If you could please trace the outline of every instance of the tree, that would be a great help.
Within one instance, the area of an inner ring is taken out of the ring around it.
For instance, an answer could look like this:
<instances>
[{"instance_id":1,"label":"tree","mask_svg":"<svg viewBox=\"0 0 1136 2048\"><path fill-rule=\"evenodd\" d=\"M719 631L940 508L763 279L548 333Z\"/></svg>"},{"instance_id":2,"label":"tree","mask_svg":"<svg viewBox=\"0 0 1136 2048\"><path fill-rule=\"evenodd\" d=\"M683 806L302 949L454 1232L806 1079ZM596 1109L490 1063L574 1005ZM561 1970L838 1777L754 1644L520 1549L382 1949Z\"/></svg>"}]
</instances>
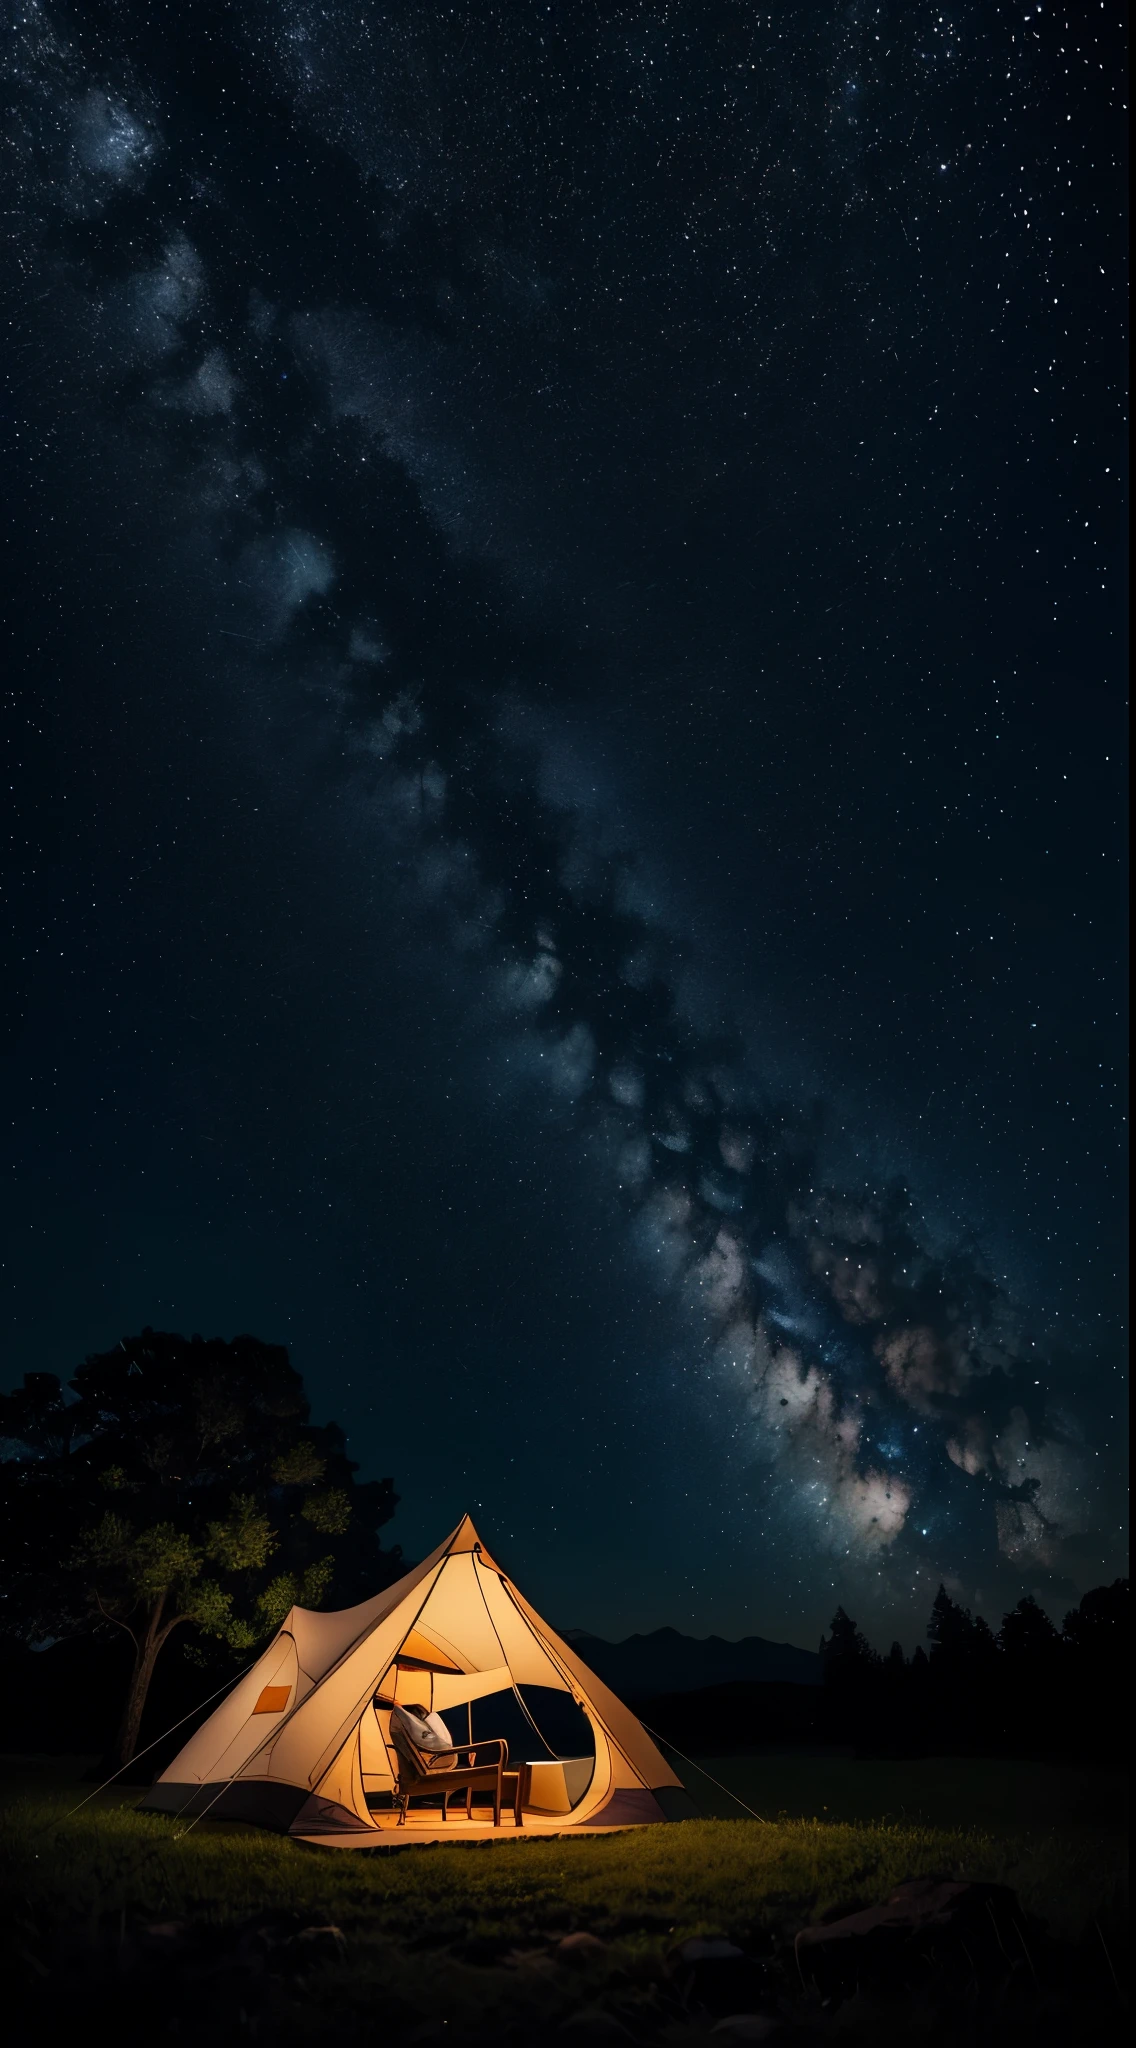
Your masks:
<instances>
[{"instance_id":1,"label":"tree","mask_svg":"<svg viewBox=\"0 0 1136 2048\"><path fill-rule=\"evenodd\" d=\"M997 1653L997 1641L983 1616L979 1614L974 1619L973 1647L975 1655L981 1658L989 1658Z\"/></svg>"},{"instance_id":2,"label":"tree","mask_svg":"<svg viewBox=\"0 0 1136 2048\"><path fill-rule=\"evenodd\" d=\"M205 1342L147 1329L106 1354L89 1357L64 1389L54 1375L32 1372L17 1391L0 1397L0 1574L4 1583L0 1632L32 1648L80 1631L124 1630L133 1645L132 1667L116 1743L117 1761L127 1763L136 1750L146 1699L159 1655L175 1630L190 1628L238 1653L269 1637L293 1605L349 1604L393 1581L404 1567L398 1550L382 1551L377 1535L398 1504L391 1480L360 1483L336 1424L313 1425L301 1381L284 1350L248 1336Z\"/></svg>"},{"instance_id":3,"label":"tree","mask_svg":"<svg viewBox=\"0 0 1136 2048\"><path fill-rule=\"evenodd\" d=\"M941 1584L934 1601L926 1633L933 1646L933 1659L953 1662L972 1662L990 1657L996 1649L994 1636L982 1616L972 1617L970 1612L952 1599Z\"/></svg>"},{"instance_id":4,"label":"tree","mask_svg":"<svg viewBox=\"0 0 1136 2048\"><path fill-rule=\"evenodd\" d=\"M1085 1592L1077 1607L1065 1616L1061 1642L1063 1654L1054 1662L1063 1671L1076 1718L1097 1753L1124 1753L1128 1746L1127 1717L1130 1712L1131 1620L1130 1582L1125 1578Z\"/></svg>"},{"instance_id":5,"label":"tree","mask_svg":"<svg viewBox=\"0 0 1136 2048\"><path fill-rule=\"evenodd\" d=\"M856 1624L846 1613L842 1607L838 1607L830 1625L830 1634L827 1640L821 1638L820 1653L824 1662L826 1682L831 1675L842 1676L853 1672L858 1673L878 1667L880 1660Z\"/></svg>"},{"instance_id":6,"label":"tree","mask_svg":"<svg viewBox=\"0 0 1136 2048\"><path fill-rule=\"evenodd\" d=\"M1051 1658L1061 1646L1061 1638L1053 1622L1031 1594L1018 1601L1016 1607L1004 1616L1000 1633L1000 1644L1004 1654L1020 1662L1038 1663Z\"/></svg>"},{"instance_id":7,"label":"tree","mask_svg":"<svg viewBox=\"0 0 1136 2048\"><path fill-rule=\"evenodd\" d=\"M1095 1666L1112 1666L1119 1670L1127 1661L1131 1618L1130 1581L1118 1578L1110 1585L1091 1590L1082 1597L1078 1607L1065 1615L1063 1631L1066 1641L1085 1660Z\"/></svg>"}]
</instances>

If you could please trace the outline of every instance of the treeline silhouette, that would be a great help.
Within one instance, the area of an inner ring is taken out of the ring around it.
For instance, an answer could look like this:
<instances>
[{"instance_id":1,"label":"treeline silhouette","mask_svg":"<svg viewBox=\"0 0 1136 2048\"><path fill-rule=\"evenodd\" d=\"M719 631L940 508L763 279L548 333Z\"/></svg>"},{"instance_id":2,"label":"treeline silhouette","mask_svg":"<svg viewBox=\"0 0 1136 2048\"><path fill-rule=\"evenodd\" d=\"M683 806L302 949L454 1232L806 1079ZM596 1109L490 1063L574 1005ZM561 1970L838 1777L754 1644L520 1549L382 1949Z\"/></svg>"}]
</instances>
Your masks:
<instances>
[{"instance_id":1,"label":"treeline silhouette","mask_svg":"<svg viewBox=\"0 0 1136 2048\"><path fill-rule=\"evenodd\" d=\"M1031 1595L1020 1600L995 1633L980 1615L973 1616L940 1586L927 1627L928 1645L907 1657L898 1642L883 1656L871 1646L852 1618L839 1607L820 1646L824 1672L823 1686L737 1683L634 1702L649 1725L690 1754L730 1754L772 1743L833 1744L876 1755L974 1754L1098 1756L1104 1762L1128 1745L1131 1588L1124 1578L1087 1593L1059 1629Z\"/></svg>"},{"instance_id":2,"label":"treeline silhouette","mask_svg":"<svg viewBox=\"0 0 1136 2048\"><path fill-rule=\"evenodd\" d=\"M835 1718L859 1746L878 1740L894 1747L905 1741L951 1748L1081 1749L1104 1734L1116 1740L1126 1699L1130 1628L1130 1593L1128 1579L1088 1592L1059 1629L1032 1595L1020 1599L995 1634L981 1615L972 1615L939 1586L927 1628L929 1646L907 1658L897 1642L883 1658L869 1646L851 1618L838 1609L822 1647L825 1687Z\"/></svg>"}]
</instances>

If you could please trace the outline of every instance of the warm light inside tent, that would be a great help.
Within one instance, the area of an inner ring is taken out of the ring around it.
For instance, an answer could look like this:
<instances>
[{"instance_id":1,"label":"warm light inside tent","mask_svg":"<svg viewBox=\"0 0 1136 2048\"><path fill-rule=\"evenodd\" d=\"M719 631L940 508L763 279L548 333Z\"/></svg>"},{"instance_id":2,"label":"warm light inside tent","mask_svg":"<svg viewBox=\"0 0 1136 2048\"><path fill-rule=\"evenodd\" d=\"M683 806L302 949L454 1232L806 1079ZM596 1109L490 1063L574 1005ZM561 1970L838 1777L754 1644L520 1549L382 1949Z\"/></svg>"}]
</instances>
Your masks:
<instances>
[{"instance_id":1,"label":"warm light inside tent","mask_svg":"<svg viewBox=\"0 0 1136 2048\"><path fill-rule=\"evenodd\" d=\"M415 1665L419 1668L459 1673L463 1668L453 1655L444 1650L428 1638L417 1628L412 1628L398 1654L398 1662L402 1665Z\"/></svg>"}]
</instances>

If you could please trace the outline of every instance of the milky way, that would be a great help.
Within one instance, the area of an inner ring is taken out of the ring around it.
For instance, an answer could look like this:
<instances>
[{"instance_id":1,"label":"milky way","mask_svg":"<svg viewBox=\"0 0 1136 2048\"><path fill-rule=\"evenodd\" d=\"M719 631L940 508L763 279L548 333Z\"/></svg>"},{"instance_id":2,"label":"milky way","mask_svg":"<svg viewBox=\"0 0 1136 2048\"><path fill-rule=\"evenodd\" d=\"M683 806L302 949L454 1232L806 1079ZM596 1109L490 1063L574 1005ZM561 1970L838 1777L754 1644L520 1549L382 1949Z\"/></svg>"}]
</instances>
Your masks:
<instances>
[{"instance_id":1,"label":"milky way","mask_svg":"<svg viewBox=\"0 0 1136 2048\"><path fill-rule=\"evenodd\" d=\"M70 930L116 890L123 981L92 960L79 981L127 1070L152 947L180 1016L153 1031L137 1127L177 1115L233 1209L299 1217L273 1339L303 1328L345 1242L387 1275L345 1340L367 1354L399 1294L398 1363L344 1369L295 1353L429 1530L429 1460L402 1450L408 1372L452 1405L437 1511L469 1480L494 1516L552 1558L580 1489L619 1491L622 1522L599 1528L567 1619L690 1619L690 1584L730 1562L724 1621L804 1630L837 1594L911 1635L939 1578L988 1605L1030 1586L1053 1604L1112 1572L1120 1539L1107 1449L1118 1389L1116 979L1108 902L1117 885L1116 316L1110 147L1092 131L1116 107L1115 42L1041 11L921 7L498 9L263 4L224 26L191 6L167 45L152 10L9 8L14 426L34 528L61 550L48 632L61 632L58 758L105 763L88 913L77 881ZM449 1189L458 1153L469 1211L494 1208L499 1145L523 1164L476 1265L506 1299L534 1252L558 1294L612 1308L619 1360L524 1365L521 1324L495 1355L509 1308L469 1308ZM687 1547L639 1606L603 1607L604 1551L632 1517L644 1551ZM466 1344L478 1383L531 1417L511 1430L526 1477L489 1426L464 1464ZM427 1135L398 1124L396 1069L419 1041ZM171 877L136 902L135 802ZM270 1297L236 1275L209 1298L236 1328ZM152 1274L97 1312L168 1321ZM520 1249L525 1174L555 1190L555 1212ZM328 915L374 952L348 988ZM161 1200L177 1179L157 1138L134 1162ZM560 1400L574 1415L553 1477L535 1475ZM275 1022L221 1020L228 974ZM31 1098L42 1085L30 1025L13 1070ZM16 1304L17 1350L43 1342L44 1312ZM279 1019L326 983L342 993L293 1029ZM164 1299L194 1321L190 1251ZM335 913L305 898L311 864ZM241 878L240 831L262 880Z\"/></svg>"}]
</instances>

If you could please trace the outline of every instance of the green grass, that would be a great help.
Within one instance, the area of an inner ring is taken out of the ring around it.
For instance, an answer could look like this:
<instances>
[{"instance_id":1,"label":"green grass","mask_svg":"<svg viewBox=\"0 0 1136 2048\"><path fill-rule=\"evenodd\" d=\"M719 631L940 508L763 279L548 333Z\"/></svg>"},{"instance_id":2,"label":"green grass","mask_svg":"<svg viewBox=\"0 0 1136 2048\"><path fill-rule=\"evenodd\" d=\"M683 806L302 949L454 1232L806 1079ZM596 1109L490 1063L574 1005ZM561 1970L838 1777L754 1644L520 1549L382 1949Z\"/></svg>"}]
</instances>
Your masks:
<instances>
[{"instance_id":1,"label":"green grass","mask_svg":"<svg viewBox=\"0 0 1136 2048\"><path fill-rule=\"evenodd\" d=\"M11 1758L0 1782L0 1863L5 1891L28 1929L33 1969L52 1971L45 1946L59 1929L128 1928L169 1920L218 1929L274 1914L342 1928L351 1963L332 1972L326 1996L346 2015L375 1998L459 2028L492 2011L501 2031L548 2026L619 1979L621 1998L647 1997L668 1948L691 1933L723 1934L751 1952L768 1953L810 1920L881 1899L904 1876L945 1872L1010 1884L1028 1911L1072 1939L1096 1922L1113 1932L1121 1924L1125 1859L1117 1781L1089 1792L1040 1767L965 1763L862 1765L848 1759L707 1759L707 1769L763 1811L780 1813L771 1823L713 1818L601 1838L425 1847L380 1854L322 1851L234 1824L202 1822L187 1834L183 1823L134 1811L139 1793L104 1792L71 1818L64 1817L84 1791L79 1765ZM576 1928L589 1930L611 1945L582 1975L536 1967L550 1940ZM289 2007L286 2036L303 2039L303 2009ZM537 1960L519 1966L509 1951L535 1951ZM944 1824L974 1814L981 1824Z\"/></svg>"},{"instance_id":2,"label":"green grass","mask_svg":"<svg viewBox=\"0 0 1136 2048\"><path fill-rule=\"evenodd\" d=\"M1062 1763L987 1758L855 1759L846 1756L787 1752L736 1758L706 1758L703 1768L762 1815L861 1823L877 1821L955 1828L960 1824L1000 1834L1123 1828L1127 1821L1127 1778L1119 1772L1092 1771ZM737 1803L717 1792L702 1773L694 1769L687 1778L703 1812L720 1817L737 1816Z\"/></svg>"}]
</instances>

